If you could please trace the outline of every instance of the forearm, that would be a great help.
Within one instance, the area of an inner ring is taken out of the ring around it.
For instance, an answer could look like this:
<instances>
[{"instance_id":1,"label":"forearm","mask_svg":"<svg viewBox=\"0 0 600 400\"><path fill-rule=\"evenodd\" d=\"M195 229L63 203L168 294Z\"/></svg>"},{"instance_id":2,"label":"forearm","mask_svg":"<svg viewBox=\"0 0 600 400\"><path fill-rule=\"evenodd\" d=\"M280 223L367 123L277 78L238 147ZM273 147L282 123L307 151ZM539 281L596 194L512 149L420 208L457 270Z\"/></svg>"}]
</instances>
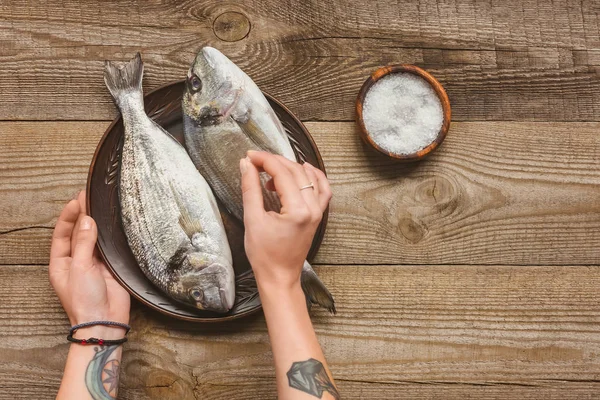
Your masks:
<instances>
[{"instance_id":1,"label":"forearm","mask_svg":"<svg viewBox=\"0 0 600 400\"><path fill-rule=\"evenodd\" d=\"M103 400L116 399L119 380L119 375L122 350L122 345L105 346L72 344L70 348L60 388L56 400L80 400L84 399ZM117 339L123 336L123 332L118 333L115 328L95 327L99 329L88 330L80 334L80 338L96 337L106 339Z\"/></svg>"},{"instance_id":2,"label":"forearm","mask_svg":"<svg viewBox=\"0 0 600 400\"><path fill-rule=\"evenodd\" d=\"M340 399L339 395L335 387L324 356L318 341L307 310L305 297L299 284L289 288L263 285L259 284L259 289L267 324L274 357L279 398L289 400L318 398L327 399Z\"/></svg>"}]
</instances>

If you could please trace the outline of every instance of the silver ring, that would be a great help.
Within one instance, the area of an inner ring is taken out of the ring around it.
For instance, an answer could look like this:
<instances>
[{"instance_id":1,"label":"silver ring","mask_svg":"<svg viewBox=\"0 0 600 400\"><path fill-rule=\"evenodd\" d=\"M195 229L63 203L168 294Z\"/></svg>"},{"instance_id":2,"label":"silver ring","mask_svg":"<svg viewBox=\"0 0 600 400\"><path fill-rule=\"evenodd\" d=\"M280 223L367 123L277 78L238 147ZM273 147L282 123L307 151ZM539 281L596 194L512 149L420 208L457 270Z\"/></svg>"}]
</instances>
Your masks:
<instances>
[{"instance_id":1,"label":"silver ring","mask_svg":"<svg viewBox=\"0 0 600 400\"><path fill-rule=\"evenodd\" d=\"M310 188L314 190L314 186L313 182L310 182L309 184L302 187L301 186L299 190L302 191L302 190Z\"/></svg>"}]
</instances>

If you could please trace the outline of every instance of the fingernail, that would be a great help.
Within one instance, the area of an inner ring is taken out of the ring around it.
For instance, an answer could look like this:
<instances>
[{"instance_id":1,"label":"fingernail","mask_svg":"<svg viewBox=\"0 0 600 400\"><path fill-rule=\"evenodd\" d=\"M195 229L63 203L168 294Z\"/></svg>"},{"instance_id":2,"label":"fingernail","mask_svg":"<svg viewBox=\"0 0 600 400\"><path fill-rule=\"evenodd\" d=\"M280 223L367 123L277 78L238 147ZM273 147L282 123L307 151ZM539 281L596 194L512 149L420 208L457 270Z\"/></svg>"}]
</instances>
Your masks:
<instances>
[{"instance_id":1,"label":"fingernail","mask_svg":"<svg viewBox=\"0 0 600 400\"><path fill-rule=\"evenodd\" d=\"M248 150L247 153L248 155L252 155L253 154L258 152L253 150Z\"/></svg>"},{"instance_id":2,"label":"fingernail","mask_svg":"<svg viewBox=\"0 0 600 400\"><path fill-rule=\"evenodd\" d=\"M78 190L72 197L71 200L76 200L78 197L81 191L82 190Z\"/></svg>"},{"instance_id":3,"label":"fingernail","mask_svg":"<svg viewBox=\"0 0 600 400\"><path fill-rule=\"evenodd\" d=\"M88 216L83 216L80 223L80 231L82 231L91 230L92 226L92 218Z\"/></svg>"},{"instance_id":4,"label":"fingernail","mask_svg":"<svg viewBox=\"0 0 600 400\"><path fill-rule=\"evenodd\" d=\"M247 160L246 158L242 158L240 161L240 170L243 175L247 169Z\"/></svg>"}]
</instances>

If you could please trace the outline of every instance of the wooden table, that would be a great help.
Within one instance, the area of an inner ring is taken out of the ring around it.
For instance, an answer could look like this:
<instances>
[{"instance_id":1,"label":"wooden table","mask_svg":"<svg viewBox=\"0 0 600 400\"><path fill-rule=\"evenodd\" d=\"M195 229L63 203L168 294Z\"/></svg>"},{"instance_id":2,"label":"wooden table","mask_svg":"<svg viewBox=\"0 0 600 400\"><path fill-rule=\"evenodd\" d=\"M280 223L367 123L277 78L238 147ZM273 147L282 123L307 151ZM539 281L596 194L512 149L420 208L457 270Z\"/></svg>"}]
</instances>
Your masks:
<instances>
[{"instance_id":1,"label":"wooden table","mask_svg":"<svg viewBox=\"0 0 600 400\"><path fill-rule=\"evenodd\" d=\"M95 145L117 112L102 81L103 60L125 60L140 50L146 63L145 90L182 77L201 45L213 45L235 60L264 89L288 105L307 125L322 152L334 192L327 234L314 264L337 298L338 316L315 310L313 321L344 399L594 399L600 397L600 188L600 2L591 0L519 1L462 0L378 1L134 1L123 3L66 0L47 2L0 1L0 399L54 399L67 351L67 318L46 279L51 230L64 203L83 187ZM220 326L192 325L163 317L136 303L131 314L133 330L125 351L120 397L126 399L274 399L274 369L263 316L257 316ZM453 124L444 145L429 159L414 165L398 165L375 154L359 142L352 104L363 80L377 67L392 63L412 63L427 69L445 85L453 107Z\"/></svg>"}]
</instances>

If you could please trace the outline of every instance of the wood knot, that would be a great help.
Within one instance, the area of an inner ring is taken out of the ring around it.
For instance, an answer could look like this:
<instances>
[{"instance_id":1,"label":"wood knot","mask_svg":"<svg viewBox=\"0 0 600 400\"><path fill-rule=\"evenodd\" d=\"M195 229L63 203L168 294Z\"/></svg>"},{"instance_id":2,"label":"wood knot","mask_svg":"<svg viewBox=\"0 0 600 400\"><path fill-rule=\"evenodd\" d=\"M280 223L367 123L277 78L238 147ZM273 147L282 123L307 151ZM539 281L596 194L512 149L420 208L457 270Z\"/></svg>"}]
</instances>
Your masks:
<instances>
[{"instance_id":1,"label":"wood knot","mask_svg":"<svg viewBox=\"0 0 600 400\"><path fill-rule=\"evenodd\" d=\"M424 226L413 219L409 217L405 217L399 220L399 229L402 235L410 242L414 244L420 242L428 230Z\"/></svg>"},{"instance_id":2,"label":"wood knot","mask_svg":"<svg viewBox=\"0 0 600 400\"><path fill-rule=\"evenodd\" d=\"M417 186L415 192L415 200L424 205L434 206L440 211L447 208L453 208L456 206L457 196L457 191L455 185L445 177L439 176L434 176L424 181Z\"/></svg>"},{"instance_id":3,"label":"wood knot","mask_svg":"<svg viewBox=\"0 0 600 400\"><path fill-rule=\"evenodd\" d=\"M248 36L251 28L249 19L242 13L233 11L229 11L221 14L213 21L213 31L217 37L221 40L229 42L233 42L241 40Z\"/></svg>"}]
</instances>

